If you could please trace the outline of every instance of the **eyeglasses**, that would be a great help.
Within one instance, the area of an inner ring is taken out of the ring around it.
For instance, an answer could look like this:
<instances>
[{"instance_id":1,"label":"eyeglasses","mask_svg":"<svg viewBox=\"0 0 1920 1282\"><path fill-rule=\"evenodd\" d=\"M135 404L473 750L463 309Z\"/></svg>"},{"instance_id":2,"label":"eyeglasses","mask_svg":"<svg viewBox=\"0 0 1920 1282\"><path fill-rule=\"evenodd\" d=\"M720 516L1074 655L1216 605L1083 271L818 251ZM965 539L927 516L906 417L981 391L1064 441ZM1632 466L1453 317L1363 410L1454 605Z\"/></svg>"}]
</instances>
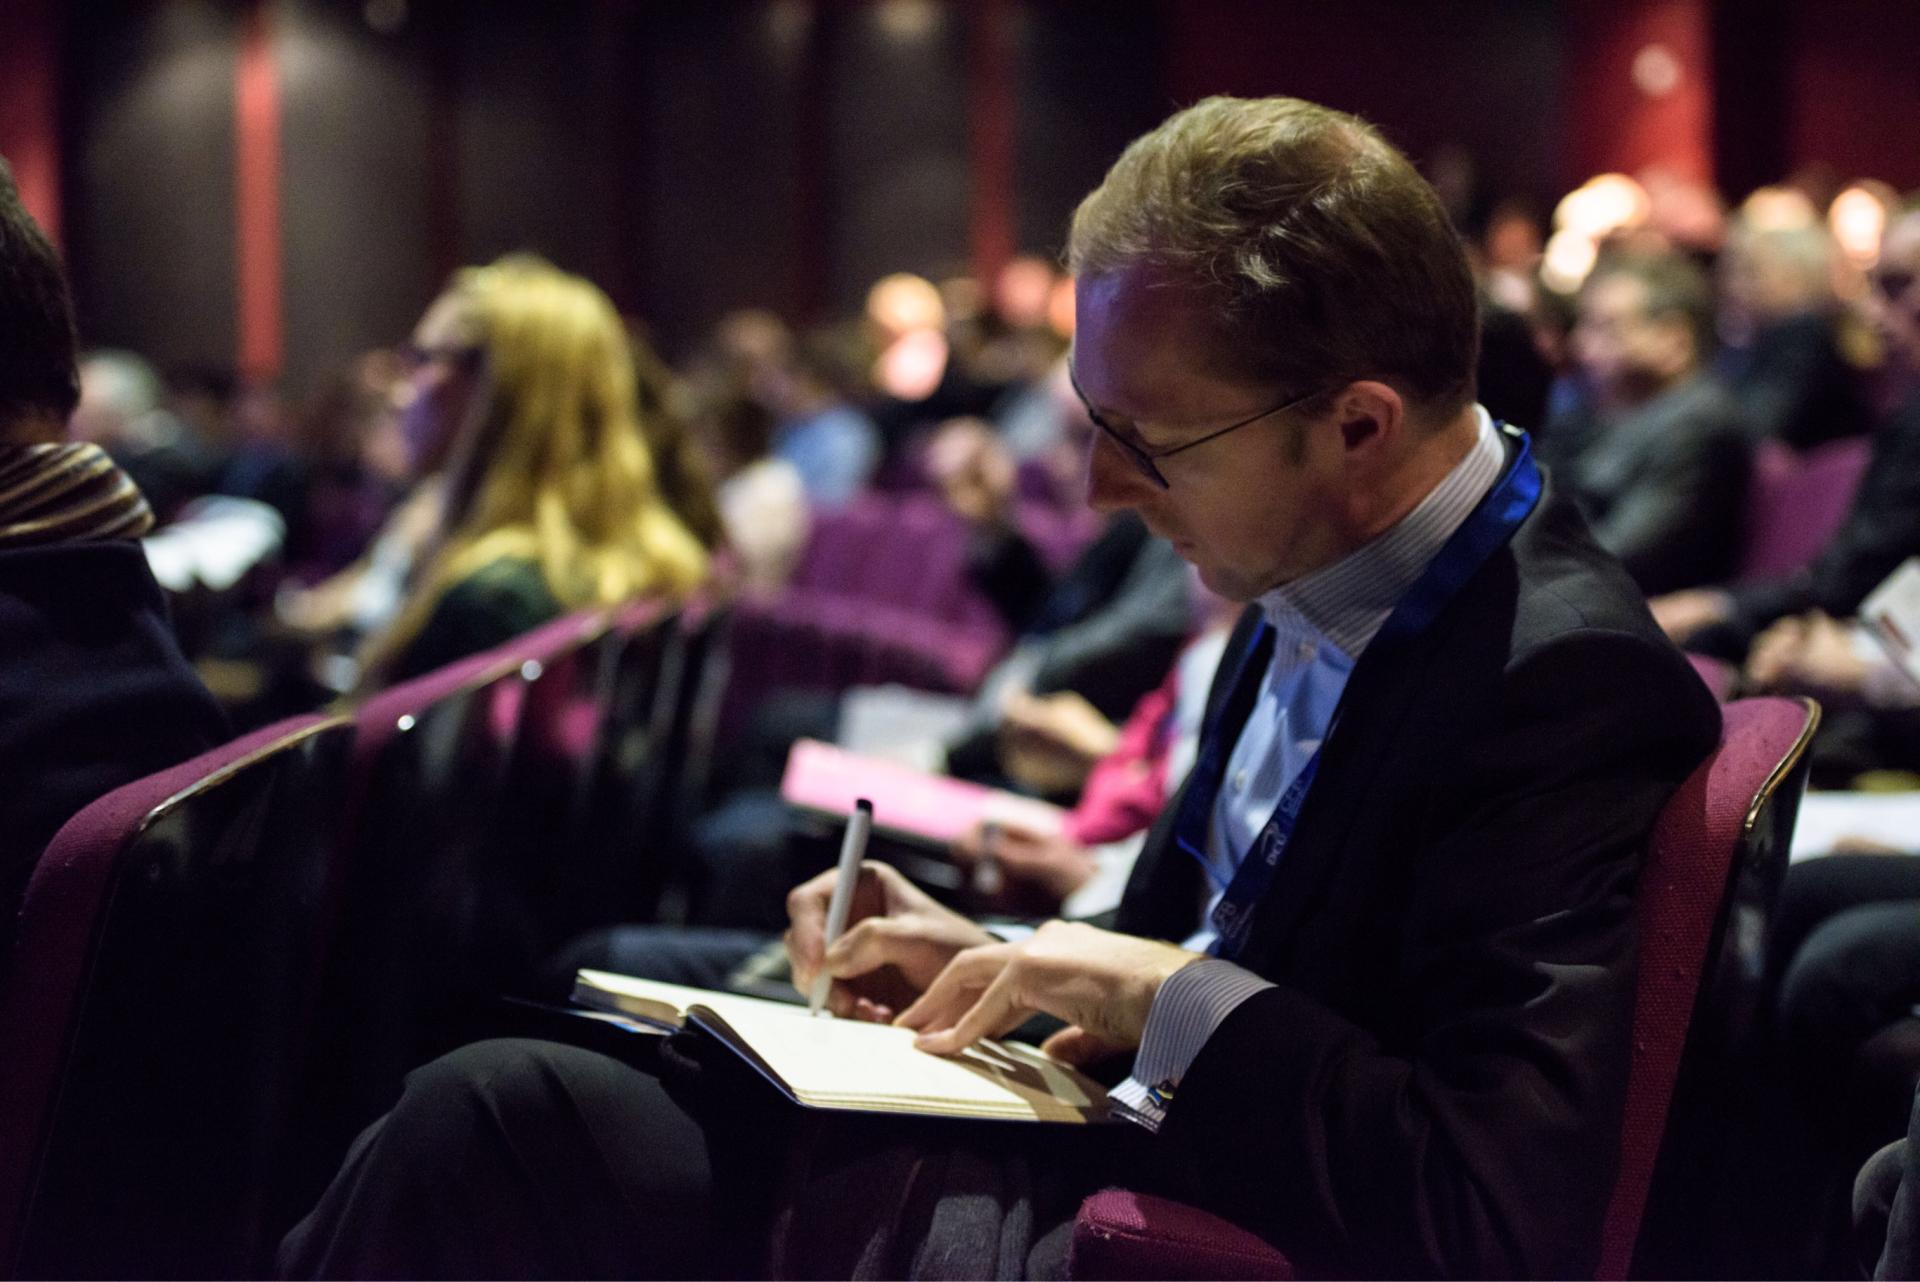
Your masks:
<instances>
[{"instance_id":1,"label":"eyeglasses","mask_svg":"<svg viewBox=\"0 0 1920 1282\"><path fill-rule=\"evenodd\" d=\"M1170 489L1170 484L1158 468L1158 461L1191 449L1261 420L1303 404L1318 393L1311 392L1297 397L1185 443L1158 451L1149 452L1122 434L1096 411L1078 383L1077 374L1069 362L1068 369L1069 381L1089 418L1126 456L1141 474L1161 490Z\"/></svg>"}]
</instances>

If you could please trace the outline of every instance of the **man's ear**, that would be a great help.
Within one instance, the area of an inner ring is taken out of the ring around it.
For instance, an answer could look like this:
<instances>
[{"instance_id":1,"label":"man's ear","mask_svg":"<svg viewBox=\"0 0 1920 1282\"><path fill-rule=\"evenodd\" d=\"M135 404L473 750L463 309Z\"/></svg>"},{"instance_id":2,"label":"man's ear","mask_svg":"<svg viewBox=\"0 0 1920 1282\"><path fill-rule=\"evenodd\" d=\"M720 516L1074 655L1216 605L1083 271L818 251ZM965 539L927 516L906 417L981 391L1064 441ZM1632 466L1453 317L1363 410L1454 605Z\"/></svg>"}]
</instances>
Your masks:
<instances>
[{"instance_id":1,"label":"man's ear","mask_svg":"<svg viewBox=\"0 0 1920 1282\"><path fill-rule=\"evenodd\" d=\"M1335 395L1332 407L1332 416L1341 434L1343 448L1350 461L1357 462L1380 456L1401 438L1407 428L1407 406L1403 397L1391 385L1375 380L1359 380L1349 384Z\"/></svg>"}]
</instances>

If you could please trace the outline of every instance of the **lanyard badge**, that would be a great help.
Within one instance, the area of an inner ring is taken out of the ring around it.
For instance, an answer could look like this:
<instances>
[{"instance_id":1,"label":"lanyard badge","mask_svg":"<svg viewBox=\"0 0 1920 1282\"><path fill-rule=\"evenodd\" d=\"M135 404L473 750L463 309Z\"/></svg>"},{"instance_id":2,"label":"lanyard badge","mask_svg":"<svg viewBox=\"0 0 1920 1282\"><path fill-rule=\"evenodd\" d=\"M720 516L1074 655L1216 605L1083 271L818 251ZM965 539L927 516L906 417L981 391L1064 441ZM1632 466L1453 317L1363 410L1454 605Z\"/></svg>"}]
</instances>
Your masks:
<instances>
[{"instance_id":1,"label":"lanyard badge","mask_svg":"<svg viewBox=\"0 0 1920 1282\"><path fill-rule=\"evenodd\" d=\"M1504 547L1538 502L1543 482L1523 433L1513 462L1403 596L1374 638L1374 644L1417 636L1425 630L1496 550ZM1332 727L1290 784L1226 887L1210 918L1216 934L1210 953L1232 959L1244 945L1255 907L1266 893L1295 830L1326 745L1333 737ZM1207 836L1229 749L1219 725L1231 700L1223 702L1207 730L1172 833L1175 844L1214 875L1206 853ZM1229 690L1239 689L1271 626L1263 619L1238 661ZM1336 707L1332 724L1338 725L1340 708Z\"/></svg>"}]
</instances>

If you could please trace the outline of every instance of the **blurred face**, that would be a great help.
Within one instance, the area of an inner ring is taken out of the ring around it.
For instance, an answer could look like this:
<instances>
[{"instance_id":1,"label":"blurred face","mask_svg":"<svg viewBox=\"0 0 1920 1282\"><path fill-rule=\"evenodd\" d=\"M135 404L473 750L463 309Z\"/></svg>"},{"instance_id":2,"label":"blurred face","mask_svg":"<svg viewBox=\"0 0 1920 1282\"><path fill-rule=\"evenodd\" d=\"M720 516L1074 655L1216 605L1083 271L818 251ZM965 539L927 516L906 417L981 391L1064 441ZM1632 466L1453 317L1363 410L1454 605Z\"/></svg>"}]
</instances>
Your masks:
<instances>
[{"instance_id":1,"label":"blurred face","mask_svg":"<svg viewBox=\"0 0 1920 1282\"><path fill-rule=\"evenodd\" d=\"M414 331L408 356L409 374L396 385L396 404L409 464L415 476L430 474L445 465L461 427L467 419L482 370L484 355L476 328L463 301L451 293L435 301Z\"/></svg>"},{"instance_id":2,"label":"blurred face","mask_svg":"<svg viewBox=\"0 0 1920 1282\"><path fill-rule=\"evenodd\" d=\"M1891 224L1882 243L1880 259L1870 274L1872 286L1869 304L1874 322L1885 341L1889 357L1910 373L1920 373L1920 214L1908 214Z\"/></svg>"},{"instance_id":3,"label":"blurred face","mask_svg":"<svg viewBox=\"0 0 1920 1282\"><path fill-rule=\"evenodd\" d=\"M1156 487L1105 432L1094 433L1089 459L1089 503L1099 511L1132 510L1194 566L1210 591L1243 602L1334 561L1347 550L1347 477L1336 430L1314 430L1302 412L1284 410L1157 463L1170 488ZM1151 454L1175 448L1317 388L1284 388L1251 381L1221 363L1222 340L1211 324L1205 303L1186 287L1142 266L1079 281L1073 365L1090 408L1116 432Z\"/></svg>"},{"instance_id":4,"label":"blurred face","mask_svg":"<svg viewBox=\"0 0 1920 1282\"><path fill-rule=\"evenodd\" d=\"M1632 404L1649 397L1692 366L1692 343L1683 322L1675 317L1651 317L1647 311L1647 285L1631 276L1611 275L1594 280L1581 295L1572 340L1576 359L1603 400L1611 404Z\"/></svg>"}]
</instances>

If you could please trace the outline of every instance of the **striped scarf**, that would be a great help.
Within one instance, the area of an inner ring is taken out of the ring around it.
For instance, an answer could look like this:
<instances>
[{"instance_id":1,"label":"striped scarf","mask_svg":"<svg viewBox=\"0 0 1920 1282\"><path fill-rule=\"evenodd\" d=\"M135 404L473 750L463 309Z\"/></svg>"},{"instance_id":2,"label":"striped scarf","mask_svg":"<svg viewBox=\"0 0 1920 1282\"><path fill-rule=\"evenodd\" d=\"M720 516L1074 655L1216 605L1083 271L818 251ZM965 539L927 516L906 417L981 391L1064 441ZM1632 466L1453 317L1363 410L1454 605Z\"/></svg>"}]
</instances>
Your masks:
<instances>
[{"instance_id":1,"label":"striped scarf","mask_svg":"<svg viewBox=\"0 0 1920 1282\"><path fill-rule=\"evenodd\" d=\"M154 525L151 510L135 483L97 445L76 443L0 446L0 550L52 544L138 538Z\"/></svg>"}]
</instances>

